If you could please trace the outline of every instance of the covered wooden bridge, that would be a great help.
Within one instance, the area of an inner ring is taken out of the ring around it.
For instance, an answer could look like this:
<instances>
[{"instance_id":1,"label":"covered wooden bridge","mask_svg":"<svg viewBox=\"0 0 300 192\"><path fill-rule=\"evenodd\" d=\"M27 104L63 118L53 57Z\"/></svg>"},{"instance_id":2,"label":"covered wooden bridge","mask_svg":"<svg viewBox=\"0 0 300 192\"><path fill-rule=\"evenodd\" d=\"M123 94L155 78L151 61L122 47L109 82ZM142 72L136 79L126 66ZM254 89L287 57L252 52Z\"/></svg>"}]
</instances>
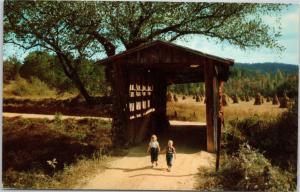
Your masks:
<instances>
[{"instance_id":1,"label":"covered wooden bridge","mask_svg":"<svg viewBox=\"0 0 300 192\"><path fill-rule=\"evenodd\" d=\"M147 135L164 131L169 125L166 113L166 98L167 86L173 84L205 82L207 137L207 152L216 152L218 144L217 142L220 137L223 115L222 106L220 101L222 93L223 82L227 80L229 75L229 67L233 65L233 60L222 58L163 41L155 41L121 53L100 61L100 63L105 65L107 77L112 86L113 102L113 125L112 132L115 144L131 143L132 144L141 142Z\"/></svg>"}]
</instances>

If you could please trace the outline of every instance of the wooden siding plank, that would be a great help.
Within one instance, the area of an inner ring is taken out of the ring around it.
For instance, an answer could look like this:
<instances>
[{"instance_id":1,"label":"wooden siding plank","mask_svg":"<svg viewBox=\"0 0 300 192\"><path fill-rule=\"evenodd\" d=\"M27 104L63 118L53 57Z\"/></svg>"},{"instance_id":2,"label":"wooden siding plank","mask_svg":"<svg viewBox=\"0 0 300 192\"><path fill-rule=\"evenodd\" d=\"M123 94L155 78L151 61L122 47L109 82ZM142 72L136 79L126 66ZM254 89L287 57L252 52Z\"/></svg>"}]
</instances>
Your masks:
<instances>
[{"instance_id":1,"label":"wooden siding plank","mask_svg":"<svg viewBox=\"0 0 300 192\"><path fill-rule=\"evenodd\" d=\"M214 64L208 60L205 64L205 74L204 72L205 80L205 85L206 105L206 112L207 132L207 151L211 152L215 152L216 150L216 122L216 94L216 86L217 80L214 73Z\"/></svg>"}]
</instances>

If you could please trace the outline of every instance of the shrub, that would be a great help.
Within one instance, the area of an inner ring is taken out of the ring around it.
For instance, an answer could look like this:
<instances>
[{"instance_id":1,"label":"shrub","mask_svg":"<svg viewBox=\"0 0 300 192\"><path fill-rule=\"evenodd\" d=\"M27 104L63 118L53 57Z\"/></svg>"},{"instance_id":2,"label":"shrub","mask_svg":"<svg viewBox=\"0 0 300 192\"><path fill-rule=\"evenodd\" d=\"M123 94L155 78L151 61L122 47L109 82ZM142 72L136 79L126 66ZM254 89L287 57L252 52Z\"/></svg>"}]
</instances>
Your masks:
<instances>
[{"instance_id":1,"label":"shrub","mask_svg":"<svg viewBox=\"0 0 300 192\"><path fill-rule=\"evenodd\" d=\"M242 144L237 152L232 155L227 156L225 155L221 165L221 168L219 172L214 172L202 171L200 176L204 177L198 187L199 189L234 190L243 191L248 190L252 191L256 190L261 191L290 191L296 189L296 179L294 175L288 172L272 166L268 159L267 159L259 152L250 147L248 144Z\"/></svg>"},{"instance_id":2,"label":"shrub","mask_svg":"<svg viewBox=\"0 0 300 192\"><path fill-rule=\"evenodd\" d=\"M266 157L270 158L271 162L285 169L289 169L294 172L296 172L297 164L297 145L298 121L298 117L297 104L296 104L286 112L283 113L275 119L265 120L257 116L255 116L241 120L233 120L229 122L229 127L224 135L227 151L231 150L231 152L235 150L238 145L244 142L248 142L252 146L264 153Z\"/></svg>"},{"instance_id":3,"label":"shrub","mask_svg":"<svg viewBox=\"0 0 300 192\"><path fill-rule=\"evenodd\" d=\"M259 116L254 116L241 120L237 119L229 121L223 133L222 147L223 151L220 171L216 173L205 170L201 175L208 179L200 179L199 189L234 190L250 190L287 191L296 190L297 168L297 155L298 111L297 99L296 103L287 111L275 118L266 120Z\"/></svg>"},{"instance_id":4,"label":"shrub","mask_svg":"<svg viewBox=\"0 0 300 192\"><path fill-rule=\"evenodd\" d=\"M4 61L3 62L3 82L5 83L9 83L9 81L14 80L19 72L19 69L21 65L20 61L15 57L12 57L8 59Z\"/></svg>"},{"instance_id":5,"label":"shrub","mask_svg":"<svg viewBox=\"0 0 300 192\"><path fill-rule=\"evenodd\" d=\"M55 90L48 87L48 85L37 78L35 77L31 77L30 81L25 80L25 79L18 76L15 81L11 83L9 88L6 90L6 94L16 96L45 96L50 97L48 96L56 95L56 91Z\"/></svg>"}]
</instances>

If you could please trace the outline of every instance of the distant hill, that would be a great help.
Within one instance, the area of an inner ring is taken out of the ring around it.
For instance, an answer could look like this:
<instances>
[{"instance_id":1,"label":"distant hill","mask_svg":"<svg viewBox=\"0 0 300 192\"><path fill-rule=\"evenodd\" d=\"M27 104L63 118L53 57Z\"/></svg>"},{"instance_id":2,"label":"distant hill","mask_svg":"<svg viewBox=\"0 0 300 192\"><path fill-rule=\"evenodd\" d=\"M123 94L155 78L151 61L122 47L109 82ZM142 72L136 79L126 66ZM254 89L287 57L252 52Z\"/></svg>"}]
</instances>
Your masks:
<instances>
[{"instance_id":1,"label":"distant hill","mask_svg":"<svg viewBox=\"0 0 300 192\"><path fill-rule=\"evenodd\" d=\"M258 71L262 73L266 73L267 72L272 74L276 73L279 68L280 70L280 71L285 73L286 74L293 74L297 73L298 74L299 69L298 65L287 64L283 63L243 63L236 63L233 68L236 69L245 70L248 72L252 73Z\"/></svg>"}]
</instances>

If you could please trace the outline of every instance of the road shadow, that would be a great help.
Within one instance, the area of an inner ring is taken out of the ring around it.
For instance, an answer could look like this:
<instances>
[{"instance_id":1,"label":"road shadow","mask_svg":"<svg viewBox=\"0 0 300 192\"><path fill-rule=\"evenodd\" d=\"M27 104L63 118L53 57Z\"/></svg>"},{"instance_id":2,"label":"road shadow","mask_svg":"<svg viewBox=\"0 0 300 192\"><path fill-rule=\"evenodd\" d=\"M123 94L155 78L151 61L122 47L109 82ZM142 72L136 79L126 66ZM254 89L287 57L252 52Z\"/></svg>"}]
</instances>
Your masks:
<instances>
[{"instance_id":1,"label":"road shadow","mask_svg":"<svg viewBox=\"0 0 300 192\"><path fill-rule=\"evenodd\" d=\"M159 143L162 150L167 146L167 143L170 139L174 141L174 145L177 153L191 154L196 153L203 150L205 151L206 149L206 126L204 125L172 125L162 133L159 135L157 135ZM146 152L148 145L149 141L147 138L145 141L137 146L130 148L130 152L126 155L129 157L144 157L150 155Z\"/></svg>"},{"instance_id":2,"label":"road shadow","mask_svg":"<svg viewBox=\"0 0 300 192\"><path fill-rule=\"evenodd\" d=\"M193 153L197 152L201 150L206 150L206 125L171 125L161 136L160 134L161 140L161 146L167 146L167 141L170 139L174 141L174 145L176 148L177 152L182 153Z\"/></svg>"},{"instance_id":3,"label":"road shadow","mask_svg":"<svg viewBox=\"0 0 300 192\"><path fill-rule=\"evenodd\" d=\"M145 176L157 176L172 177L181 177L194 176L198 174L191 174L177 175L163 174L138 174L136 175L129 176L130 178L134 177Z\"/></svg>"},{"instance_id":4,"label":"road shadow","mask_svg":"<svg viewBox=\"0 0 300 192\"><path fill-rule=\"evenodd\" d=\"M143 166L145 167L132 168L128 168L112 167L106 167L106 169L119 170L126 172L131 172L145 170L149 170L147 169L151 170L160 171L164 171L167 169L165 168L152 168L152 166Z\"/></svg>"}]
</instances>

